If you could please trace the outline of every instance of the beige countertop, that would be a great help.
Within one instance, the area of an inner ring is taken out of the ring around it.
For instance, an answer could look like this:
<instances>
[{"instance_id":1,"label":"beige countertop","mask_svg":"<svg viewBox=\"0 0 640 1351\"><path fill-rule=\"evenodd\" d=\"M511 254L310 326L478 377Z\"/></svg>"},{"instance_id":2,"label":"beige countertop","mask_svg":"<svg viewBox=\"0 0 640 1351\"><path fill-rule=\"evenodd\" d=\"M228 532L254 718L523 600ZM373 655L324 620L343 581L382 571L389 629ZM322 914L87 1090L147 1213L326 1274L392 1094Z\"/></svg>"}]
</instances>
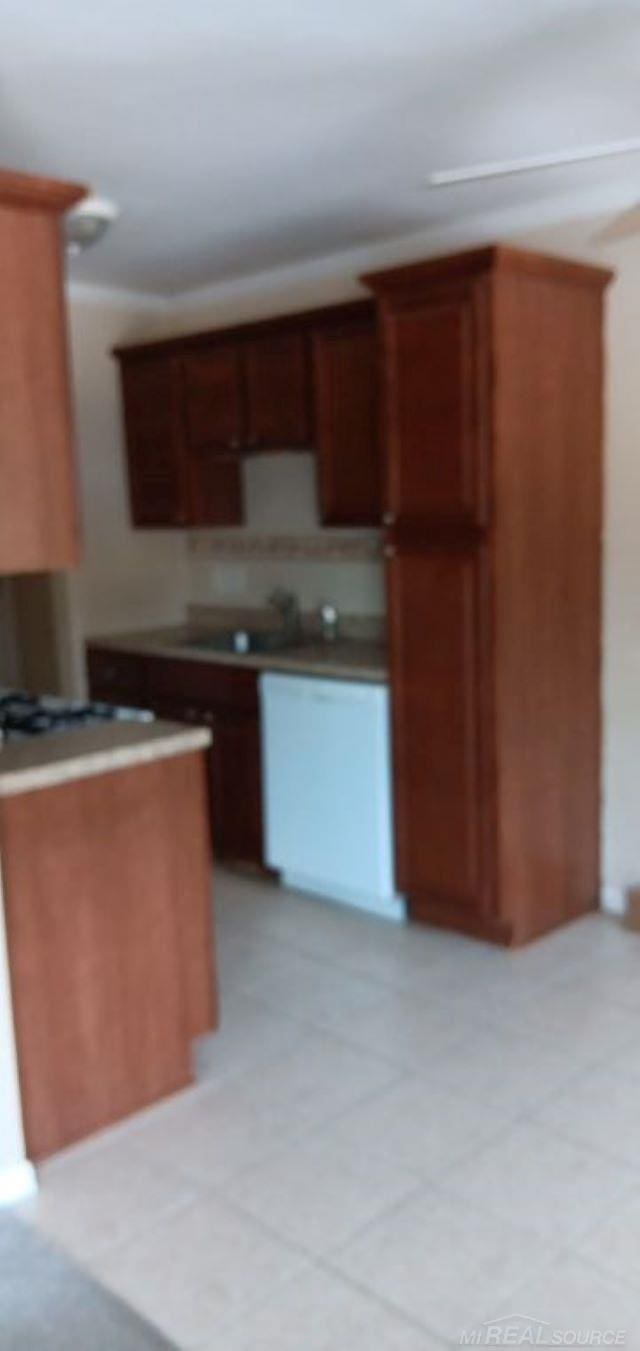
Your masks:
<instances>
[{"instance_id":1,"label":"beige countertop","mask_svg":"<svg viewBox=\"0 0 640 1351\"><path fill-rule=\"evenodd\" d=\"M173 627L92 637L89 642L101 648L225 665L322 677L358 680L373 683L385 683L388 679L388 657L386 645L382 642L340 637L336 642L307 641L292 649L258 654L241 654L191 645L189 640L195 636L193 626L177 625Z\"/></svg>"},{"instance_id":2,"label":"beige countertop","mask_svg":"<svg viewBox=\"0 0 640 1351\"><path fill-rule=\"evenodd\" d=\"M145 764L161 759L204 749L211 743L211 734L207 728L181 726L163 721L147 722L121 721L104 723L7 743L0 748L0 798L61 784L88 777Z\"/></svg>"}]
</instances>

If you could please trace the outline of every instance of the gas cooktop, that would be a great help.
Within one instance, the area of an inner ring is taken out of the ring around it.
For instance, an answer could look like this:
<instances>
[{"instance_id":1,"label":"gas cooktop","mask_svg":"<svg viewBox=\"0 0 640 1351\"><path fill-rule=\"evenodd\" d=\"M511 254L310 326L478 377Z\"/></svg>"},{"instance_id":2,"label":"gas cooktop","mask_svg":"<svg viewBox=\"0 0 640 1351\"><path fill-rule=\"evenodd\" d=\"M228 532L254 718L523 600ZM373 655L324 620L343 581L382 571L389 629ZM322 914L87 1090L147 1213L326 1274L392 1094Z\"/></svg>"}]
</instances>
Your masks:
<instances>
[{"instance_id":1,"label":"gas cooktop","mask_svg":"<svg viewBox=\"0 0 640 1351\"><path fill-rule=\"evenodd\" d=\"M35 696L12 690L0 690L0 741L14 740L51 733L69 731L80 727L114 721L153 721L154 715L149 711L116 706L97 702L71 701L52 696Z\"/></svg>"}]
</instances>

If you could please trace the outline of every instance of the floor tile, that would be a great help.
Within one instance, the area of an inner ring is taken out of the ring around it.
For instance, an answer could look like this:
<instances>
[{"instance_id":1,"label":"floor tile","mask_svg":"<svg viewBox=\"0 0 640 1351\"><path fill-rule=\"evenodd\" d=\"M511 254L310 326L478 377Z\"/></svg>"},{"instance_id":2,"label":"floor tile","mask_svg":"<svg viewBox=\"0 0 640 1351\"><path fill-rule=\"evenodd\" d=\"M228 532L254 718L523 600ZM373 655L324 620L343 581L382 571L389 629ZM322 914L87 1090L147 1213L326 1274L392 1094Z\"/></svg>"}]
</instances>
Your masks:
<instances>
[{"instance_id":1,"label":"floor tile","mask_svg":"<svg viewBox=\"0 0 640 1351\"><path fill-rule=\"evenodd\" d=\"M466 1097L471 1111L474 1104L487 1105L512 1115L532 1109L566 1084L576 1070L563 1052L559 1051L551 1038L511 1030L508 1026L483 1024L479 1019L466 1036L459 1038L441 1056L433 1056L425 1069L435 1082Z\"/></svg>"},{"instance_id":2,"label":"floor tile","mask_svg":"<svg viewBox=\"0 0 640 1351\"><path fill-rule=\"evenodd\" d=\"M619 1205L585 1238L579 1249L580 1254L594 1263L602 1271L629 1282L636 1290L640 1290L640 1185L622 1199Z\"/></svg>"},{"instance_id":3,"label":"floor tile","mask_svg":"<svg viewBox=\"0 0 640 1351\"><path fill-rule=\"evenodd\" d=\"M447 1179L447 1187L469 1203L509 1220L515 1219L531 1228L549 1242L562 1245L582 1236L610 1211L624 1193L638 1184L638 1173L625 1165L614 1161L589 1148L571 1143L545 1126L528 1121L520 1123L454 1170Z\"/></svg>"},{"instance_id":4,"label":"floor tile","mask_svg":"<svg viewBox=\"0 0 640 1351\"><path fill-rule=\"evenodd\" d=\"M261 1001L239 992L234 992L227 997L223 996L220 1026L216 1033L202 1036L195 1045L196 1071L200 1080L220 1081L254 1066L259 1066L282 1051L300 1043L305 1033L304 1026L294 1018L267 1006Z\"/></svg>"},{"instance_id":5,"label":"floor tile","mask_svg":"<svg viewBox=\"0 0 640 1351\"><path fill-rule=\"evenodd\" d=\"M146 1115L140 1123L136 1139L151 1157L167 1162L206 1184L224 1181L280 1150L287 1140L323 1126L328 1121L397 1080L397 1069L383 1061L355 1050L331 1036L309 1029L303 1044L220 1083L200 1089Z\"/></svg>"},{"instance_id":6,"label":"floor tile","mask_svg":"<svg viewBox=\"0 0 640 1351\"><path fill-rule=\"evenodd\" d=\"M191 1347L210 1335L223 1321L269 1296L277 1286L305 1260L300 1254L216 1196L205 1192L194 1202L173 1213L166 1221L159 1221L130 1242L93 1261L92 1270L101 1281L144 1314L182 1347Z\"/></svg>"},{"instance_id":7,"label":"floor tile","mask_svg":"<svg viewBox=\"0 0 640 1351\"><path fill-rule=\"evenodd\" d=\"M640 1121L640 1080L617 1071L601 1068L587 1072L572 1082L570 1087L547 1101L536 1114L536 1118L581 1144L589 1145L640 1170L640 1153L638 1145L638 1129Z\"/></svg>"},{"instance_id":8,"label":"floor tile","mask_svg":"<svg viewBox=\"0 0 640 1351\"><path fill-rule=\"evenodd\" d=\"M568 1067L581 1068L596 1063L621 1049L634 1038L640 1038L640 1011L623 1007L596 994L589 972L583 972L580 976L546 986L542 992L532 990L516 1010L512 1000L502 1011L504 1017L509 1017L512 1027L547 1041L558 1055L565 1055ZM489 1013L494 1019L501 1010L497 1002L490 994Z\"/></svg>"},{"instance_id":9,"label":"floor tile","mask_svg":"<svg viewBox=\"0 0 640 1351\"><path fill-rule=\"evenodd\" d=\"M521 1340L510 1345L538 1345L545 1342L532 1341L533 1336L546 1340L546 1345L583 1346L624 1345L631 1351L640 1345L640 1297L637 1292L597 1270L589 1263L567 1253L544 1269L526 1276L504 1301L496 1305L488 1316L504 1329L506 1325L516 1327ZM617 1342L603 1340L603 1334L617 1334L625 1339ZM525 1332L530 1339L524 1343Z\"/></svg>"},{"instance_id":10,"label":"floor tile","mask_svg":"<svg viewBox=\"0 0 640 1351\"><path fill-rule=\"evenodd\" d=\"M443 1338L457 1341L467 1323L484 1318L528 1270L549 1256L548 1247L514 1215L513 1220L500 1220L489 1211L480 1211L462 1201L442 1197L435 1189L424 1188L419 1194L376 1223L331 1259L332 1266Z\"/></svg>"},{"instance_id":11,"label":"floor tile","mask_svg":"<svg viewBox=\"0 0 640 1351\"><path fill-rule=\"evenodd\" d=\"M277 1297L239 1321L237 1329L225 1333L225 1351L440 1351L444 1344L408 1323L399 1315L329 1272L315 1268L289 1283ZM220 1343L212 1340L202 1346L197 1351L219 1351Z\"/></svg>"},{"instance_id":12,"label":"floor tile","mask_svg":"<svg viewBox=\"0 0 640 1351\"><path fill-rule=\"evenodd\" d=\"M355 1107L327 1128L327 1136L356 1153L360 1148L391 1159L426 1179L437 1180L443 1171L462 1161L480 1147L504 1132L510 1123L510 1116L485 1103L480 1110L471 1110L468 1098L448 1092L415 1077L400 1082Z\"/></svg>"},{"instance_id":13,"label":"floor tile","mask_svg":"<svg viewBox=\"0 0 640 1351\"><path fill-rule=\"evenodd\" d=\"M332 1144L317 1137L308 1142L287 1147L275 1158L226 1184L224 1190L231 1200L286 1239L320 1255L331 1251L365 1225L416 1189L416 1178L400 1165Z\"/></svg>"},{"instance_id":14,"label":"floor tile","mask_svg":"<svg viewBox=\"0 0 640 1351\"><path fill-rule=\"evenodd\" d=\"M356 1011L375 1007L380 997L379 984L352 972L348 977L326 960L292 951L284 955L265 957L260 969L246 985L246 992L260 999L270 1006L308 1022L322 1026L325 1022L332 1025L337 1015L348 1019Z\"/></svg>"},{"instance_id":15,"label":"floor tile","mask_svg":"<svg viewBox=\"0 0 640 1351\"><path fill-rule=\"evenodd\" d=\"M326 1022L340 1038L371 1053L384 1057L401 1068L429 1072L437 1061L459 1042L470 1044L485 1025L477 1010L454 999L429 999L380 988L375 1006L348 1012L340 1008L327 1015Z\"/></svg>"},{"instance_id":16,"label":"floor tile","mask_svg":"<svg viewBox=\"0 0 640 1351\"><path fill-rule=\"evenodd\" d=\"M194 1197L195 1187L176 1169L152 1164L144 1153L127 1135L118 1135L114 1140L66 1152L38 1169L40 1189L38 1195L20 1208L21 1213L73 1254L83 1259L106 1250L135 1234L161 1216Z\"/></svg>"}]
</instances>

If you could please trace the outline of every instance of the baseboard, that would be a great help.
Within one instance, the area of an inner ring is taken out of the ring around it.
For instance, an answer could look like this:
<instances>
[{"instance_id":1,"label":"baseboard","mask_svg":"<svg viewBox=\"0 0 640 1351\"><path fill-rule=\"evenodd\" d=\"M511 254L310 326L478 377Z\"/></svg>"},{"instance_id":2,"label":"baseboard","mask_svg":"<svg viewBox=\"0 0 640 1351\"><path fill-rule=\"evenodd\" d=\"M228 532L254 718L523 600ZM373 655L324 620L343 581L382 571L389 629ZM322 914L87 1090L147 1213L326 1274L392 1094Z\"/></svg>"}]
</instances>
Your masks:
<instances>
[{"instance_id":1,"label":"baseboard","mask_svg":"<svg viewBox=\"0 0 640 1351\"><path fill-rule=\"evenodd\" d=\"M370 914L396 922L403 922L407 916L404 899L397 895L386 897L373 896L369 893L343 887L330 882L308 877L298 873L282 872L281 879L283 885L292 890L308 894L317 898L356 908Z\"/></svg>"},{"instance_id":2,"label":"baseboard","mask_svg":"<svg viewBox=\"0 0 640 1351\"><path fill-rule=\"evenodd\" d=\"M602 886L600 893L600 908L605 913L619 917L625 915L627 907L624 890L620 887L606 884Z\"/></svg>"},{"instance_id":3,"label":"baseboard","mask_svg":"<svg viewBox=\"0 0 640 1351\"><path fill-rule=\"evenodd\" d=\"M27 1159L19 1163L0 1171L0 1207L12 1205L25 1200L35 1195L38 1189L36 1172L34 1166Z\"/></svg>"}]
</instances>

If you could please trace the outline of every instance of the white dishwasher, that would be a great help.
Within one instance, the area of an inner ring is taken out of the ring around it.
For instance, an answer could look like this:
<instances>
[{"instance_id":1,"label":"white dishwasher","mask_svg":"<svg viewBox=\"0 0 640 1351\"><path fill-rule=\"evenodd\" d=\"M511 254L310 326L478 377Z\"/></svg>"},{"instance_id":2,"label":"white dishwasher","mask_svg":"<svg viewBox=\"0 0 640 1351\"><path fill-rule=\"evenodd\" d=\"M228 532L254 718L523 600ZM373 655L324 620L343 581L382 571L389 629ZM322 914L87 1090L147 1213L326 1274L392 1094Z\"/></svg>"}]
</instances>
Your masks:
<instances>
[{"instance_id":1,"label":"white dishwasher","mask_svg":"<svg viewBox=\"0 0 640 1351\"><path fill-rule=\"evenodd\" d=\"M389 723L389 694L387 685L267 673L260 678L263 767L263 802L267 863L281 872L284 885L396 919L404 918L404 901L395 893L393 867L393 834Z\"/></svg>"}]
</instances>

